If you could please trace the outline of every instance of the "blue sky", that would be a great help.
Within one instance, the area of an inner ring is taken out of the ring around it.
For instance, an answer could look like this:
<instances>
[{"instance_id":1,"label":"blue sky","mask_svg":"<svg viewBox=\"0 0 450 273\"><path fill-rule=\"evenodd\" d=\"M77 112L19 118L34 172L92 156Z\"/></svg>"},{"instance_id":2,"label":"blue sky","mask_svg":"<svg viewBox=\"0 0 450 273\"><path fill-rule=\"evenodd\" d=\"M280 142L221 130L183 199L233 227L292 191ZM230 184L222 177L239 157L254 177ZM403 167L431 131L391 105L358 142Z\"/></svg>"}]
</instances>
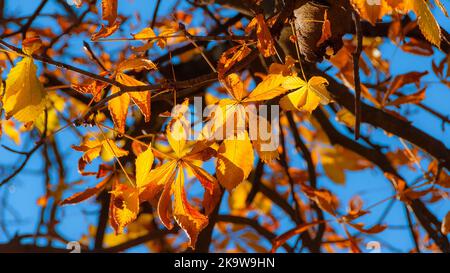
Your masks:
<instances>
[{"instance_id":1,"label":"blue sky","mask_svg":"<svg viewBox=\"0 0 450 273\"><path fill-rule=\"evenodd\" d=\"M4 187L0 188L0 197L6 198L9 208L15 211L5 210L2 203L0 217L4 217L8 226L9 237L15 233L21 234L34 233L36 228L38 212L37 199L45 193L43 178L40 174L44 163L39 152L32 157L24 171L10 183ZM392 195L393 191L389 182L379 170L366 170L359 172L347 172L347 182L345 186L336 185L324 176L319 177L318 184L331 190L339 197L343 208L356 193L362 196L365 205L369 205ZM71 240L78 240L84 234L88 233L88 225L96 225L98 205L91 199L81 204L64 207L60 212L59 218L64 220L58 225L58 230L67 238ZM443 54L437 52L432 58L415 56L404 53L388 41L381 48L382 56L390 60L392 74L396 75L412 71L431 71L431 60L439 61L443 58ZM432 107L445 115L450 115L450 94L447 87L438 83L438 79L431 73L423 78L428 87L424 104ZM380 240L383 251L405 251L412 248L409 231L391 228L369 240ZM450 148L450 140L448 131L442 132L439 120L423 111L408 116L415 126L420 128L443 142ZM78 139L70 130L66 130L62 133L57 135L64 157L69 162L73 162L74 166L67 166L69 182L79 179L75 165L80 154L72 150L69 146L79 144ZM144 23L151 20L154 5L153 1L144 0L124 1L120 0L120 12L124 14L139 13ZM29 14L37 7L40 1L25 0L21 1L7 1L7 15L13 14L17 16ZM22 160L21 156L13 154L0 147L0 177L9 174L12 167ZM396 201L384 222L396 226L401 226L406 224L405 212L402 204ZM380 130L373 130L371 134L372 139L377 142L401 148L401 144L397 138L387 136ZM430 206L433 212L441 219L449 209L449 200ZM377 207L370 215L362 220L369 225L375 222L382 213L389 202ZM420 176L420 172L414 172L402 167L401 172L408 181L412 181ZM445 29L450 29L450 20L436 10L435 14L438 20ZM70 50L76 53L81 51L83 37L73 39ZM33 145L29 139L24 138L18 150L28 150ZM303 160L292 152L290 156L296 166L304 166ZM163 5L160 15L166 13L174 1L162 1ZM73 193L89 185L93 185L98 181L90 179L81 187L75 188ZM2 137L0 143L12 147L17 147L9 139ZM53 4L48 4L42 13L53 12L57 7ZM292 227L286 221L276 233L280 233ZM40 17L36 22L36 26L46 24L47 20ZM0 229L0 242L7 240L7 235ZM138 247L129 251L145 251L145 247ZM123 37L129 33L125 27L122 34L117 36ZM112 42L109 50L116 50L115 46ZM362 132L366 132L370 129L365 125ZM409 87L412 94L416 87ZM275 215L282 213L275 208ZM388 245L394 248L389 250ZM265 242L266 247L270 246ZM226 206L222 209L226 211Z\"/></svg>"}]
</instances>

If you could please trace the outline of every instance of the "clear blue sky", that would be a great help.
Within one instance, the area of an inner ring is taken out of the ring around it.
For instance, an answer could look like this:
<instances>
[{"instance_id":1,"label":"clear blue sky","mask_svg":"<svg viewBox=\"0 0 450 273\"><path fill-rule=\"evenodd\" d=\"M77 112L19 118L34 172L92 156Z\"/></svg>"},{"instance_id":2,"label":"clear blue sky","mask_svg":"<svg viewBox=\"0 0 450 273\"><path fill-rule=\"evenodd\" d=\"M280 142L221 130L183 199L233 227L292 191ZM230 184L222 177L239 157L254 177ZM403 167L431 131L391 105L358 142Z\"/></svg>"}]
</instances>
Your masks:
<instances>
[{"instance_id":1,"label":"clear blue sky","mask_svg":"<svg viewBox=\"0 0 450 273\"><path fill-rule=\"evenodd\" d=\"M34 233L37 224L38 208L36 204L37 199L44 194L43 178L40 174L44 164L40 153L36 153L29 162L23 172L5 187L0 188L0 200L7 200L8 206L12 211L3 209L3 203L0 208L0 217L4 217L11 235L15 233L21 234ZM341 186L334 184L324 176L319 178L319 185L329 188L340 198L341 204L347 204L349 199L356 194L362 196L366 205L372 204L389 196L393 193L388 181L379 170L367 170L359 172L347 172L347 182L345 186ZM98 207L93 199L78 205L64 207L60 212L59 218L63 220L58 226L58 231L71 240L77 240L89 231L87 229L90 224L96 225L96 214ZM404 53L388 41L382 47L382 55L391 62L391 70L393 75L414 71L431 71L431 59L412 55ZM431 74L424 77L428 87L424 103L436 109L444 115L450 115L450 91ZM427 132L443 142L450 148L450 140L448 130L442 133L440 123L435 117L421 111L409 117L415 126ZM384 246L390 245L397 251L405 251L412 248L409 231L391 228L371 239L375 240L381 239L382 251L391 251ZM67 166L68 176L68 181L75 181L79 179L76 168L76 162L80 154L69 148L73 144L78 144L78 139L68 129L58 135L64 157L70 159L66 162L74 162L73 166ZM153 12L154 1L142 0L129 1L125 0L120 0L120 12L124 14L138 13L144 22L150 20ZM6 1L7 5L6 15L22 16L32 13L40 1L28 0L20 1ZM23 159L19 156L0 148L0 177L9 174L12 167ZM396 202L384 222L396 226L406 225L403 205ZM370 135L374 140L395 147L401 147L400 142L395 137L389 138L380 130L376 130ZM450 202L446 201L430 206L433 212L441 219L450 208ZM3 137L0 143L22 150L28 150L33 144L27 139L22 139L22 145L18 147L8 139ZM375 222L389 202L377 207L370 216L362 219L365 223L370 224ZM439 12L435 10L436 17L444 28L450 30L450 21ZM81 52L82 46L82 39L88 39L81 37L74 40L70 50L76 53ZM401 173L411 182L421 174L402 168ZM54 11L57 7L53 4L48 4L42 13ZM167 12L167 5L171 6L173 1L163 1L162 13ZM36 26L45 24L47 20L43 17L35 21ZM297 158L295 163L304 167L304 162L292 153L291 158ZM7 240L7 236L0 229L0 242ZM280 227L279 233L292 227L287 224ZM434 57L435 62L439 60L444 56L438 52ZM94 185L97 181L90 178L85 185ZM131 251L145 251L145 247L137 247ZM130 32L124 26L122 37ZM83 189L78 186L73 192ZM416 87L410 87L412 93ZM364 126L364 131L369 128Z\"/></svg>"}]
</instances>

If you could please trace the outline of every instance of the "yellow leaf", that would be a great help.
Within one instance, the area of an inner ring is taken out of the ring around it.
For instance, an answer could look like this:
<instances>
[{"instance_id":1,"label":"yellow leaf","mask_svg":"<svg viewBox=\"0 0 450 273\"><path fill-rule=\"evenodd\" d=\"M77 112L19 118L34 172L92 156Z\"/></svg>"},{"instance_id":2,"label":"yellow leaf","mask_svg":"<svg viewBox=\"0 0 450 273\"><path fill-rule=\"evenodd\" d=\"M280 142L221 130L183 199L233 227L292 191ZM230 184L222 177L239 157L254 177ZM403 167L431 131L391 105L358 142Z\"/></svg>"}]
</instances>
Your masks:
<instances>
[{"instance_id":1,"label":"yellow leaf","mask_svg":"<svg viewBox=\"0 0 450 273\"><path fill-rule=\"evenodd\" d=\"M440 47L441 39L441 31L439 25L433 15L426 1L422 0L411 0L412 2L413 9L416 14L418 18L418 23L421 30L426 39L438 47Z\"/></svg>"},{"instance_id":2,"label":"yellow leaf","mask_svg":"<svg viewBox=\"0 0 450 273\"><path fill-rule=\"evenodd\" d=\"M344 124L349 127L354 127L356 122L356 119L354 115L350 111L345 108L343 108L336 113L336 120Z\"/></svg>"},{"instance_id":3,"label":"yellow leaf","mask_svg":"<svg viewBox=\"0 0 450 273\"><path fill-rule=\"evenodd\" d=\"M146 122L150 122L151 108L151 91L137 91L135 92L128 92L128 94L132 100L138 107L144 116ZM128 86L145 86L146 84L142 82L137 80L134 78L123 73L118 73L116 76L116 80L121 83Z\"/></svg>"},{"instance_id":4,"label":"yellow leaf","mask_svg":"<svg viewBox=\"0 0 450 273\"><path fill-rule=\"evenodd\" d=\"M186 142L187 138L186 131L184 127L184 125L180 118L176 118L178 119L172 119L172 120L169 124L166 130L166 133L169 144L174 151L176 156L180 158L184 155Z\"/></svg>"},{"instance_id":5,"label":"yellow leaf","mask_svg":"<svg viewBox=\"0 0 450 273\"><path fill-rule=\"evenodd\" d=\"M280 106L286 111L301 110L310 113L317 108L319 104L327 105L331 101L331 97L326 89L326 85L328 85L328 81L324 78L315 76L308 81L307 85L305 85L296 91L292 92L280 99Z\"/></svg>"},{"instance_id":6,"label":"yellow leaf","mask_svg":"<svg viewBox=\"0 0 450 273\"><path fill-rule=\"evenodd\" d=\"M136 187L140 187L144 185L153 165L154 158L151 147L148 147L148 149L137 156L135 164L136 166Z\"/></svg>"},{"instance_id":7,"label":"yellow leaf","mask_svg":"<svg viewBox=\"0 0 450 273\"><path fill-rule=\"evenodd\" d=\"M162 193L159 199L157 207L159 217L164 226L168 229L172 229L173 228L173 224L171 220L173 216L172 213L172 202L171 197L173 189L174 179L175 181L176 171L175 173L174 171L167 176L165 176L169 179L165 181L165 182Z\"/></svg>"},{"instance_id":8,"label":"yellow leaf","mask_svg":"<svg viewBox=\"0 0 450 273\"><path fill-rule=\"evenodd\" d=\"M229 75L225 78L223 82L229 94L237 101L241 101L245 94L244 86L238 75L233 73Z\"/></svg>"},{"instance_id":9,"label":"yellow leaf","mask_svg":"<svg viewBox=\"0 0 450 273\"><path fill-rule=\"evenodd\" d=\"M37 68L32 58L26 57L13 68L11 70L7 77L5 94L3 98L3 108L5 109L7 118L13 117L22 122L27 123L35 120L45 108L45 102L47 94L39 80L36 74L37 72Z\"/></svg>"},{"instance_id":10,"label":"yellow leaf","mask_svg":"<svg viewBox=\"0 0 450 273\"><path fill-rule=\"evenodd\" d=\"M136 39L140 39L144 40L147 39L151 39L155 37L156 37L156 35L152 28L148 27L143 29L139 32L135 34L131 35Z\"/></svg>"},{"instance_id":11,"label":"yellow leaf","mask_svg":"<svg viewBox=\"0 0 450 273\"><path fill-rule=\"evenodd\" d=\"M102 148L101 153L103 160L107 161L111 161L112 159L116 157L117 158L128 155L128 151L119 148L113 140L107 139L109 140L103 140L102 143Z\"/></svg>"},{"instance_id":12,"label":"yellow leaf","mask_svg":"<svg viewBox=\"0 0 450 273\"><path fill-rule=\"evenodd\" d=\"M121 72L125 72L129 70L144 70L142 69L149 70L156 69L157 67L156 66L151 60L143 58L135 58L131 59L128 59L118 64L117 67L116 71Z\"/></svg>"},{"instance_id":13,"label":"yellow leaf","mask_svg":"<svg viewBox=\"0 0 450 273\"><path fill-rule=\"evenodd\" d=\"M2 120L4 121L0 121L0 137L2 136L2 132L3 133L14 141L16 145L20 145L20 136L19 132L15 127L15 123L11 120Z\"/></svg>"},{"instance_id":14,"label":"yellow leaf","mask_svg":"<svg viewBox=\"0 0 450 273\"><path fill-rule=\"evenodd\" d=\"M345 184L346 179L345 174L343 169L339 164L334 156L332 156L336 154L325 153L325 152L321 154L321 160L324 171L327 176L334 182L338 184Z\"/></svg>"},{"instance_id":15,"label":"yellow leaf","mask_svg":"<svg viewBox=\"0 0 450 273\"><path fill-rule=\"evenodd\" d=\"M208 224L208 217L202 214L189 204L184 188L184 174L182 169L179 169L176 180L174 186L174 217L177 222L182 229L185 230L190 240L189 245L194 249L198 235Z\"/></svg>"},{"instance_id":16,"label":"yellow leaf","mask_svg":"<svg viewBox=\"0 0 450 273\"><path fill-rule=\"evenodd\" d=\"M376 24L378 20L382 19L383 16L390 11L390 8L387 3L386 0L379 0L379 4L374 0L351 0L352 3L362 18L368 20L372 25Z\"/></svg>"},{"instance_id":17,"label":"yellow leaf","mask_svg":"<svg viewBox=\"0 0 450 273\"><path fill-rule=\"evenodd\" d=\"M185 161L183 166L184 166L186 170L191 171L192 171L195 176L203 186L205 190L212 194L214 189L214 185L217 183L216 179L202 168L198 166L197 166L191 162L187 161Z\"/></svg>"},{"instance_id":18,"label":"yellow leaf","mask_svg":"<svg viewBox=\"0 0 450 273\"><path fill-rule=\"evenodd\" d=\"M247 133L245 130L244 132L234 139L225 139L219 147L216 168L216 175L221 185L230 191L246 179L252 170L254 158L253 148Z\"/></svg>"},{"instance_id":19,"label":"yellow leaf","mask_svg":"<svg viewBox=\"0 0 450 273\"><path fill-rule=\"evenodd\" d=\"M258 84L254 90L242 101L245 102L256 102L260 101L269 100L278 96L285 93L288 89L283 88L282 85L285 79L284 75L278 74L269 74L262 82Z\"/></svg>"},{"instance_id":20,"label":"yellow leaf","mask_svg":"<svg viewBox=\"0 0 450 273\"><path fill-rule=\"evenodd\" d=\"M113 185L113 190L111 191L110 212L110 221L111 225L114 229L116 234L121 234L126 226L132 222L136 219L139 212L139 193L138 189L124 184L120 184L116 179Z\"/></svg>"},{"instance_id":21,"label":"yellow leaf","mask_svg":"<svg viewBox=\"0 0 450 273\"><path fill-rule=\"evenodd\" d=\"M252 184L247 180L245 181L238 185L235 189L230 195L228 201L230 209L234 211L247 211L247 198L252 188ZM266 197L262 193L257 193L252 203L252 207L259 209L262 213L269 213L272 207L272 202Z\"/></svg>"},{"instance_id":22,"label":"yellow leaf","mask_svg":"<svg viewBox=\"0 0 450 273\"><path fill-rule=\"evenodd\" d=\"M115 126L119 132L120 134L124 134L125 130L125 126L130 100L130 98L128 94L123 94L118 97L111 99L108 103L108 108L109 110ZM119 88L115 86L114 85L111 89L111 95L121 91Z\"/></svg>"},{"instance_id":23,"label":"yellow leaf","mask_svg":"<svg viewBox=\"0 0 450 273\"><path fill-rule=\"evenodd\" d=\"M153 206L157 204L157 198L161 193L163 189L165 184L169 183L177 165L176 162L172 160L150 171L149 175L148 175L146 180L140 185L141 189L141 192L140 196L141 200L150 202Z\"/></svg>"}]
</instances>

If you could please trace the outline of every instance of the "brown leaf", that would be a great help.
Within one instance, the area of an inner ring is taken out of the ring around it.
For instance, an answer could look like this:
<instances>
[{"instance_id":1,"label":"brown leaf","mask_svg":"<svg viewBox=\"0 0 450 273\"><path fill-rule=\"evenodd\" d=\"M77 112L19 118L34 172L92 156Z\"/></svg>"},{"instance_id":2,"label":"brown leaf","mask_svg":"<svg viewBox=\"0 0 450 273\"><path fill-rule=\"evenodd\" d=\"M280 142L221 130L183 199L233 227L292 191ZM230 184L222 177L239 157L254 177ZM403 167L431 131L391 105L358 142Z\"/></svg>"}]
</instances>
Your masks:
<instances>
[{"instance_id":1,"label":"brown leaf","mask_svg":"<svg viewBox=\"0 0 450 273\"><path fill-rule=\"evenodd\" d=\"M108 21L109 25L113 25L115 23L118 13L118 0L102 0L102 19Z\"/></svg>"},{"instance_id":2,"label":"brown leaf","mask_svg":"<svg viewBox=\"0 0 450 273\"><path fill-rule=\"evenodd\" d=\"M276 50L274 45L274 41L267 25L263 14L259 14L254 17L245 30L248 35L252 30L256 28L256 33L258 41L257 42L257 46L259 50L264 57L269 57L276 54Z\"/></svg>"},{"instance_id":3,"label":"brown leaf","mask_svg":"<svg viewBox=\"0 0 450 273\"><path fill-rule=\"evenodd\" d=\"M450 210L446 215L442 222L441 231L444 235L448 235L450 232Z\"/></svg>"},{"instance_id":4,"label":"brown leaf","mask_svg":"<svg viewBox=\"0 0 450 273\"><path fill-rule=\"evenodd\" d=\"M101 38L105 38L110 36L118 30L120 26L120 22L116 21L113 25L110 25L106 26L102 24L101 29L96 33L91 36L91 39L92 41L96 41Z\"/></svg>"}]
</instances>

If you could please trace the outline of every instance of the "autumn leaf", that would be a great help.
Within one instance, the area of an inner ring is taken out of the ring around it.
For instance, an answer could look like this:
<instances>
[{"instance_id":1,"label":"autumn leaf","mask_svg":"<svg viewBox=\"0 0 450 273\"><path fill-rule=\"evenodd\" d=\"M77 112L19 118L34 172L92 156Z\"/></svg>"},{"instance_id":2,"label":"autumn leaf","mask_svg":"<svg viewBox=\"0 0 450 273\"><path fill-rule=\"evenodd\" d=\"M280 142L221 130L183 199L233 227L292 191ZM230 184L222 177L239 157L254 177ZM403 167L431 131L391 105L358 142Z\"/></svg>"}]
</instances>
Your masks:
<instances>
[{"instance_id":1,"label":"autumn leaf","mask_svg":"<svg viewBox=\"0 0 450 273\"><path fill-rule=\"evenodd\" d=\"M117 97L110 100L108 104L108 108L109 110L115 126L117 129L119 133L123 134L125 131L125 125L130 99L129 95L125 93ZM111 95L120 92L120 89L115 86L114 85L111 89Z\"/></svg>"},{"instance_id":2,"label":"autumn leaf","mask_svg":"<svg viewBox=\"0 0 450 273\"><path fill-rule=\"evenodd\" d=\"M107 177L95 186L96 187L88 188L81 192L74 194L71 196L65 199L61 202L61 205L74 204L82 202L100 193L104 188L109 181L110 181L111 177Z\"/></svg>"},{"instance_id":3,"label":"autumn leaf","mask_svg":"<svg viewBox=\"0 0 450 273\"><path fill-rule=\"evenodd\" d=\"M342 123L351 128L352 128L355 126L356 120L355 116L349 111L345 108L343 108L337 112L336 115L336 120Z\"/></svg>"},{"instance_id":4,"label":"autumn leaf","mask_svg":"<svg viewBox=\"0 0 450 273\"><path fill-rule=\"evenodd\" d=\"M92 41L96 41L100 39L101 38L105 38L110 36L116 32L119 28L120 27L120 23L121 22L117 21L113 23L115 24L110 25L106 25L102 24L100 30L92 35L91 38Z\"/></svg>"},{"instance_id":5,"label":"autumn leaf","mask_svg":"<svg viewBox=\"0 0 450 273\"><path fill-rule=\"evenodd\" d=\"M118 13L118 0L102 0L101 4L102 6L102 19L108 21L108 22L111 26L116 20Z\"/></svg>"},{"instance_id":6,"label":"autumn leaf","mask_svg":"<svg viewBox=\"0 0 450 273\"><path fill-rule=\"evenodd\" d=\"M192 246L195 246L198 235L208 224L208 217L202 214L190 205L187 199L184 187L184 174L181 168L178 171L177 177L174 186L174 205L173 214L174 218L180 226L181 228L185 230L188 235L190 240L189 244Z\"/></svg>"},{"instance_id":7,"label":"autumn leaf","mask_svg":"<svg viewBox=\"0 0 450 273\"><path fill-rule=\"evenodd\" d=\"M153 153L151 147L150 147L146 150L142 152L137 156L135 164L136 168L136 186L138 187L142 187L145 183L151 171L154 159Z\"/></svg>"},{"instance_id":8,"label":"autumn leaf","mask_svg":"<svg viewBox=\"0 0 450 273\"><path fill-rule=\"evenodd\" d=\"M336 197L329 191L325 189L314 189L308 186L304 185L303 184L302 188L306 195L312 200L323 210L331 214L332 215L336 215L336 210L338 207L338 201Z\"/></svg>"},{"instance_id":9,"label":"autumn leaf","mask_svg":"<svg viewBox=\"0 0 450 273\"><path fill-rule=\"evenodd\" d=\"M250 173L252 169L254 158L253 148L249 138L248 133L245 131L233 139L225 139L220 146L218 152L216 168L216 173L218 180L224 188L230 191L246 179Z\"/></svg>"},{"instance_id":10,"label":"autumn leaf","mask_svg":"<svg viewBox=\"0 0 450 273\"><path fill-rule=\"evenodd\" d=\"M250 54L251 50L246 44L242 45L235 46L222 53L222 54L219 60L218 67L219 78L223 78L223 76L232 66L241 61Z\"/></svg>"},{"instance_id":11,"label":"autumn leaf","mask_svg":"<svg viewBox=\"0 0 450 273\"><path fill-rule=\"evenodd\" d=\"M412 7L418 18L418 23L421 30L427 40L438 47L440 47L441 41L441 30L426 1L424 0L411 0Z\"/></svg>"},{"instance_id":12,"label":"autumn leaf","mask_svg":"<svg viewBox=\"0 0 450 273\"><path fill-rule=\"evenodd\" d=\"M362 18L366 19L368 21L373 25L375 25L384 15L390 11L390 8L386 0L379 0L379 4L373 3L376 1L358 0L350 0L353 5L357 10Z\"/></svg>"},{"instance_id":13,"label":"autumn leaf","mask_svg":"<svg viewBox=\"0 0 450 273\"><path fill-rule=\"evenodd\" d=\"M450 212L448 212L444 218L442 222L441 230L442 234L447 235L450 233Z\"/></svg>"},{"instance_id":14,"label":"autumn leaf","mask_svg":"<svg viewBox=\"0 0 450 273\"><path fill-rule=\"evenodd\" d=\"M323 148L319 150L320 155L320 159L325 173L332 181L338 184L345 184L346 178L345 174L345 170L354 170L352 171L361 170L367 168L371 166L369 162L355 153L347 149L345 149L341 146L336 145L334 148Z\"/></svg>"},{"instance_id":15,"label":"autumn leaf","mask_svg":"<svg viewBox=\"0 0 450 273\"><path fill-rule=\"evenodd\" d=\"M131 223L136 219L139 212L139 190L135 187L124 184L119 183L118 178L115 178L113 182L113 187L111 192L110 209L109 208L110 222L111 226L113 227L116 235L121 234L126 226Z\"/></svg>"},{"instance_id":16,"label":"autumn leaf","mask_svg":"<svg viewBox=\"0 0 450 273\"><path fill-rule=\"evenodd\" d=\"M168 229L172 229L173 225L171 219L173 218L178 224L189 236L189 246L194 248L197 237L199 233L208 223L208 217L190 205L187 199L184 187L184 170L190 171L198 179L205 190L205 197L217 204L217 196L220 195L220 189L217 188L217 182L215 178L193 162L200 159L204 161L209 160L214 154L209 146L203 141L197 142L191 149L189 147L184 126L185 122L182 109L178 115L171 120L166 129L166 133L168 142L174 153L173 155L163 155L169 160L148 173L147 177L139 182L140 199L144 201L148 201L156 205L160 220ZM213 208L208 206L207 212L212 212Z\"/></svg>"},{"instance_id":17,"label":"autumn leaf","mask_svg":"<svg viewBox=\"0 0 450 273\"><path fill-rule=\"evenodd\" d=\"M87 139L79 146L72 146L73 149L79 151L84 152L83 156L79 159L87 163L91 163L95 159L101 155L105 161L109 161L116 157L120 157L128 155L128 151L122 149L117 146L115 142L109 139L107 140Z\"/></svg>"},{"instance_id":18,"label":"autumn leaf","mask_svg":"<svg viewBox=\"0 0 450 273\"><path fill-rule=\"evenodd\" d=\"M146 90L147 91L130 91L110 100L108 104L108 108L110 112L117 130L122 134L125 132L125 126L130 100L136 104L144 116L146 122L150 122L151 108L151 92ZM138 58L132 58L119 63L115 72L115 80L118 82L127 86L145 86L146 84L124 73L129 70L149 70L156 69L156 65L148 59ZM114 85L111 89L111 95L120 92L119 88Z\"/></svg>"},{"instance_id":19,"label":"autumn leaf","mask_svg":"<svg viewBox=\"0 0 450 273\"><path fill-rule=\"evenodd\" d=\"M290 77L283 85L284 88L289 89L298 89L284 96L280 101L280 106L286 111L291 111L295 110L304 111L310 114L314 110L321 104L325 105L331 102L332 100L326 88L328 82L325 78L314 76L306 83L297 77Z\"/></svg>"},{"instance_id":20,"label":"autumn leaf","mask_svg":"<svg viewBox=\"0 0 450 273\"><path fill-rule=\"evenodd\" d=\"M298 235L321 223L321 221L316 221L316 222L301 224L294 228L273 239L272 244L272 248L271 253L275 253L278 248L291 238L296 235Z\"/></svg>"},{"instance_id":21,"label":"autumn leaf","mask_svg":"<svg viewBox=\"0 0 450 273\"><path fill-rule=\"evenodd\" d=\"M421 101L425 99L425 93L426 89L425 88L411 95L401 96L393 101L386 104L386 106L398 106L404 104L417 104L421 102Z\"/></svg>"},{"instance_id":22,"label":"autumn leaf","mask_svg":"<svg viewBox=\"0 0 450 273\"><path fill-rule=\"evenodd\" d=\"M24 57L21 61L16 64L10 71L7 77L6 82L5 94L3 98L3 107L6 113L6 119L13 117L19 121L25 123L34 121L45 108L47 94L37 76L37 68L32 58L30 57ZM30 55L39 48L41 43L39 39L31 38L33 40L24 40L24 52L28 55Z\"/></svg>"},{"instance_id":23,"label":"autumn leaf","mask_svg":"<svg viewBox=\"0 0 450 273\"><path fill-rule=\"evenodd\" d=\"M21 141L20 134L18 130L16 129L14 121L10 120L2 120L4 121L0 121L0 138L1 138L3 134L4 134L10 138L12 140L13 140L16 145L20 145Z\"/></svg>"},{"instance_id":24,"label":"autumn leaf","mask_svg":"<svg viewBox=\"0 0 450 273\"><path fill-rule=\"evenodd\" d=\"M245 30L247 34L251 32L255 28L258 41L257 46L259 50L264 57L269 57L276 54L276 50L274 45L274 41L267 25L263 14L258 14L251 20L249 24Z\"/></svg>"}]
</instances>

